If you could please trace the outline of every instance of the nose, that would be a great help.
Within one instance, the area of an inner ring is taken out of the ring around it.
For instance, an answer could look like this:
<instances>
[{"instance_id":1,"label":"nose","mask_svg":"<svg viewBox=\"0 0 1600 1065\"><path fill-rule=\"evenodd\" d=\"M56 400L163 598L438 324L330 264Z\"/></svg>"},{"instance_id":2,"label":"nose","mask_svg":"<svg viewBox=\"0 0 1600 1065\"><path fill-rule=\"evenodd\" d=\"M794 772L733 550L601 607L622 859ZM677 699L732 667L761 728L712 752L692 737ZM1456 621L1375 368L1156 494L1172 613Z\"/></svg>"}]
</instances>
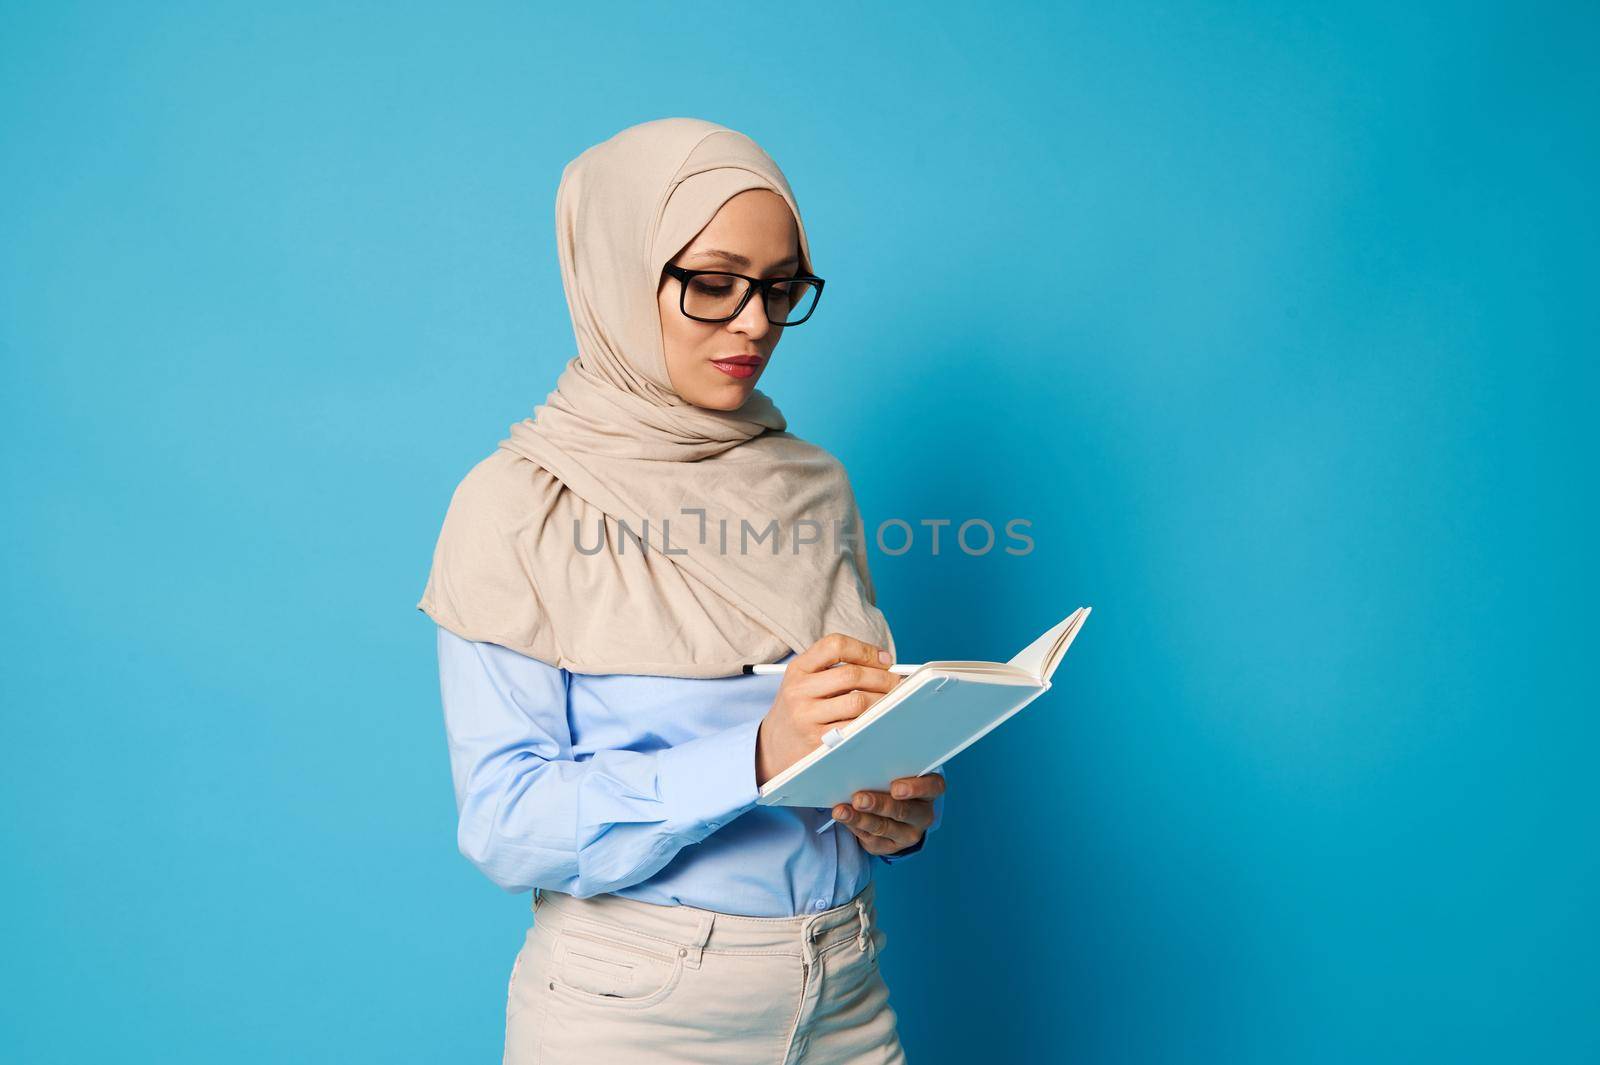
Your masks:
<instances>
[{"instance_id":1,"label":"nose","mask_svg":"<svg viewBox=\"0 0 1600 1065\"><path fill-rule=\"evenodd\" d=\"M740 313L728 323L730 330L741 333L755 339L761 339L773 326L768 319L763 296L758 285L752 289Z\"/></svg>"}]
</instances>

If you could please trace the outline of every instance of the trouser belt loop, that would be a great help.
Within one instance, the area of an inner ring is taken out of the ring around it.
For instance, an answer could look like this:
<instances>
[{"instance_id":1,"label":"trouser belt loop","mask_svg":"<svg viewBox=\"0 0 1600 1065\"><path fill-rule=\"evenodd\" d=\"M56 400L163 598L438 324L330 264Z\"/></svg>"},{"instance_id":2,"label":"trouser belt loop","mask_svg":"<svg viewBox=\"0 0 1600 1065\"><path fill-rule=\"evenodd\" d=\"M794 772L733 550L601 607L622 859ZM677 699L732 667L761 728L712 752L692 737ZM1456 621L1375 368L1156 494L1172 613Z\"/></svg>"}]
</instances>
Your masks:
<instances>
[{"instance_id":1,"label":"trouser belt loop","mask_svg":"<svg viewBox=\"0 0 1600 1065\"><path fill-rule=\"evenodd\" d=\"M815 963L817 956L814 944L815 939L818 933L818 917L811 917L803 924L801 938L802 954L805 964L808 968Z\"/></svg>"},{"instance_id":2,"label":"trouser belt loop","mask_svg":"<svg viewBox=\"0 0 1600 1065\"><path fill-rule=\"evenodd\" d=\"M868 949L871 923L869 913L862 900L858 898L854 902L857 909L860 926L858 937L858 950L864 952Z\"/></svg>"},{"instance_id":3,"label":"trouser belt loop","mask_svg":"<svg viewBox=\"0 0 1600 1065\"><path fill-rule=\"evenodd\" d=\"M691 969L697 969L701 966L704 949L709 940L715 921L716 914L712 911L702 911L699 916L697 925L687 942L680 945L680 950L683 954L686 966Z\"/></svg>"}]
</instances>

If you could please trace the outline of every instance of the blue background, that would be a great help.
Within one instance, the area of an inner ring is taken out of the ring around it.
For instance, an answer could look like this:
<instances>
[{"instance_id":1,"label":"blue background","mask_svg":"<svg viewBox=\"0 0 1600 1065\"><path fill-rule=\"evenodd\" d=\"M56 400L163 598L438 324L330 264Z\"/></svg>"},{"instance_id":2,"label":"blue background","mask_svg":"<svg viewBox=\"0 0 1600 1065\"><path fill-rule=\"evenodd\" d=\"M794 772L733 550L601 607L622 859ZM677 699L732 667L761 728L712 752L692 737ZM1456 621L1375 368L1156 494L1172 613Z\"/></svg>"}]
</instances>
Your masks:
<instances>
[{"instance_id":1,"label":"blue background","mask_svg":"<svg viewBox=\"0 0 1600 1065\"><path fill-rule=\"evenodd\" d=\"M499 1061L506 978L530 914L458 856L430 625L414 608L451 487L547 392L573 347L550 226L560 167L585 147L638 120L694 114L750 132L786 169L804 210L828 296L763 379L797 430L845 459L867 518L1031 519L1034 553L970 557L950 547L873 558L882 599L905 657L1004 657L1081 602L1097 608L1048 696L950 765L948 819L923 856L880 874L887 972L912 1062L1586 1062L1600 1058L1594 693L1597 81L1595 8L1587 5L1092 6L741 6L97 5L7 2L0 11L0 239L5 621L1 1041L12 1062Z\"/></svg>"}]
</instances>

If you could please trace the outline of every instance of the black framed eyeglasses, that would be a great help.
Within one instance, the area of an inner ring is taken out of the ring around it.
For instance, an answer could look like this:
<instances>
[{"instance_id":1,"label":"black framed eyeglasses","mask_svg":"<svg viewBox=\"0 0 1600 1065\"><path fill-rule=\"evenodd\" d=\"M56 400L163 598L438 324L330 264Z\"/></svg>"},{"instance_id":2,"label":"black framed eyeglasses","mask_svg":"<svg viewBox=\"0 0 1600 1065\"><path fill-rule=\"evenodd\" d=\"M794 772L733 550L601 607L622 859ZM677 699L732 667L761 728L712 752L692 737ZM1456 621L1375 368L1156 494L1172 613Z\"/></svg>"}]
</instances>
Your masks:
<instances>
[{"instance_id":1,"label":"black framed eyeglasses","mask_svg":"<svg viewBox=\"0 0 1600 1065\"><path fill-rule=\"evenodd\" d=\"M665 265L664 272L680 281L680 309L685 316L698 321L716 323L728 321L738 316L755 290L761 288L768 321L774 325L789 326L801 324L813 313L825 283L823 279L809 274L786 277L761 279L725 271L691 270L670 263Z\"/></svg>"}]
</instances>

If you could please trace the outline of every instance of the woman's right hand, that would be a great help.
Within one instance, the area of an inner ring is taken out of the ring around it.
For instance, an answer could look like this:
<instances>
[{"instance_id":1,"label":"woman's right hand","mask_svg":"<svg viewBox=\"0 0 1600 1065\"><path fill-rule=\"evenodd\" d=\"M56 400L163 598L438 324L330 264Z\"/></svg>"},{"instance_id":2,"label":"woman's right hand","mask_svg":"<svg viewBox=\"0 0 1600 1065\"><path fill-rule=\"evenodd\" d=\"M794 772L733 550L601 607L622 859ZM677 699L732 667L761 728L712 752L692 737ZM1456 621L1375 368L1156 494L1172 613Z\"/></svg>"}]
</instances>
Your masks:
<instances>
[{"instance_id":1,"label":"woman's right hand","mask_svg":"<svg viewBox=\"0 0 1600 1065\"><path fill-rule=\"evenodd\" d=\"M758 788L819 746L826 731L856 718L905 678L882 668L892 663L888 652L863 641L837 633L829 633L789 661L772 706L759 726L756 748L756 772Z\"/></svg>"}]
</instances>

